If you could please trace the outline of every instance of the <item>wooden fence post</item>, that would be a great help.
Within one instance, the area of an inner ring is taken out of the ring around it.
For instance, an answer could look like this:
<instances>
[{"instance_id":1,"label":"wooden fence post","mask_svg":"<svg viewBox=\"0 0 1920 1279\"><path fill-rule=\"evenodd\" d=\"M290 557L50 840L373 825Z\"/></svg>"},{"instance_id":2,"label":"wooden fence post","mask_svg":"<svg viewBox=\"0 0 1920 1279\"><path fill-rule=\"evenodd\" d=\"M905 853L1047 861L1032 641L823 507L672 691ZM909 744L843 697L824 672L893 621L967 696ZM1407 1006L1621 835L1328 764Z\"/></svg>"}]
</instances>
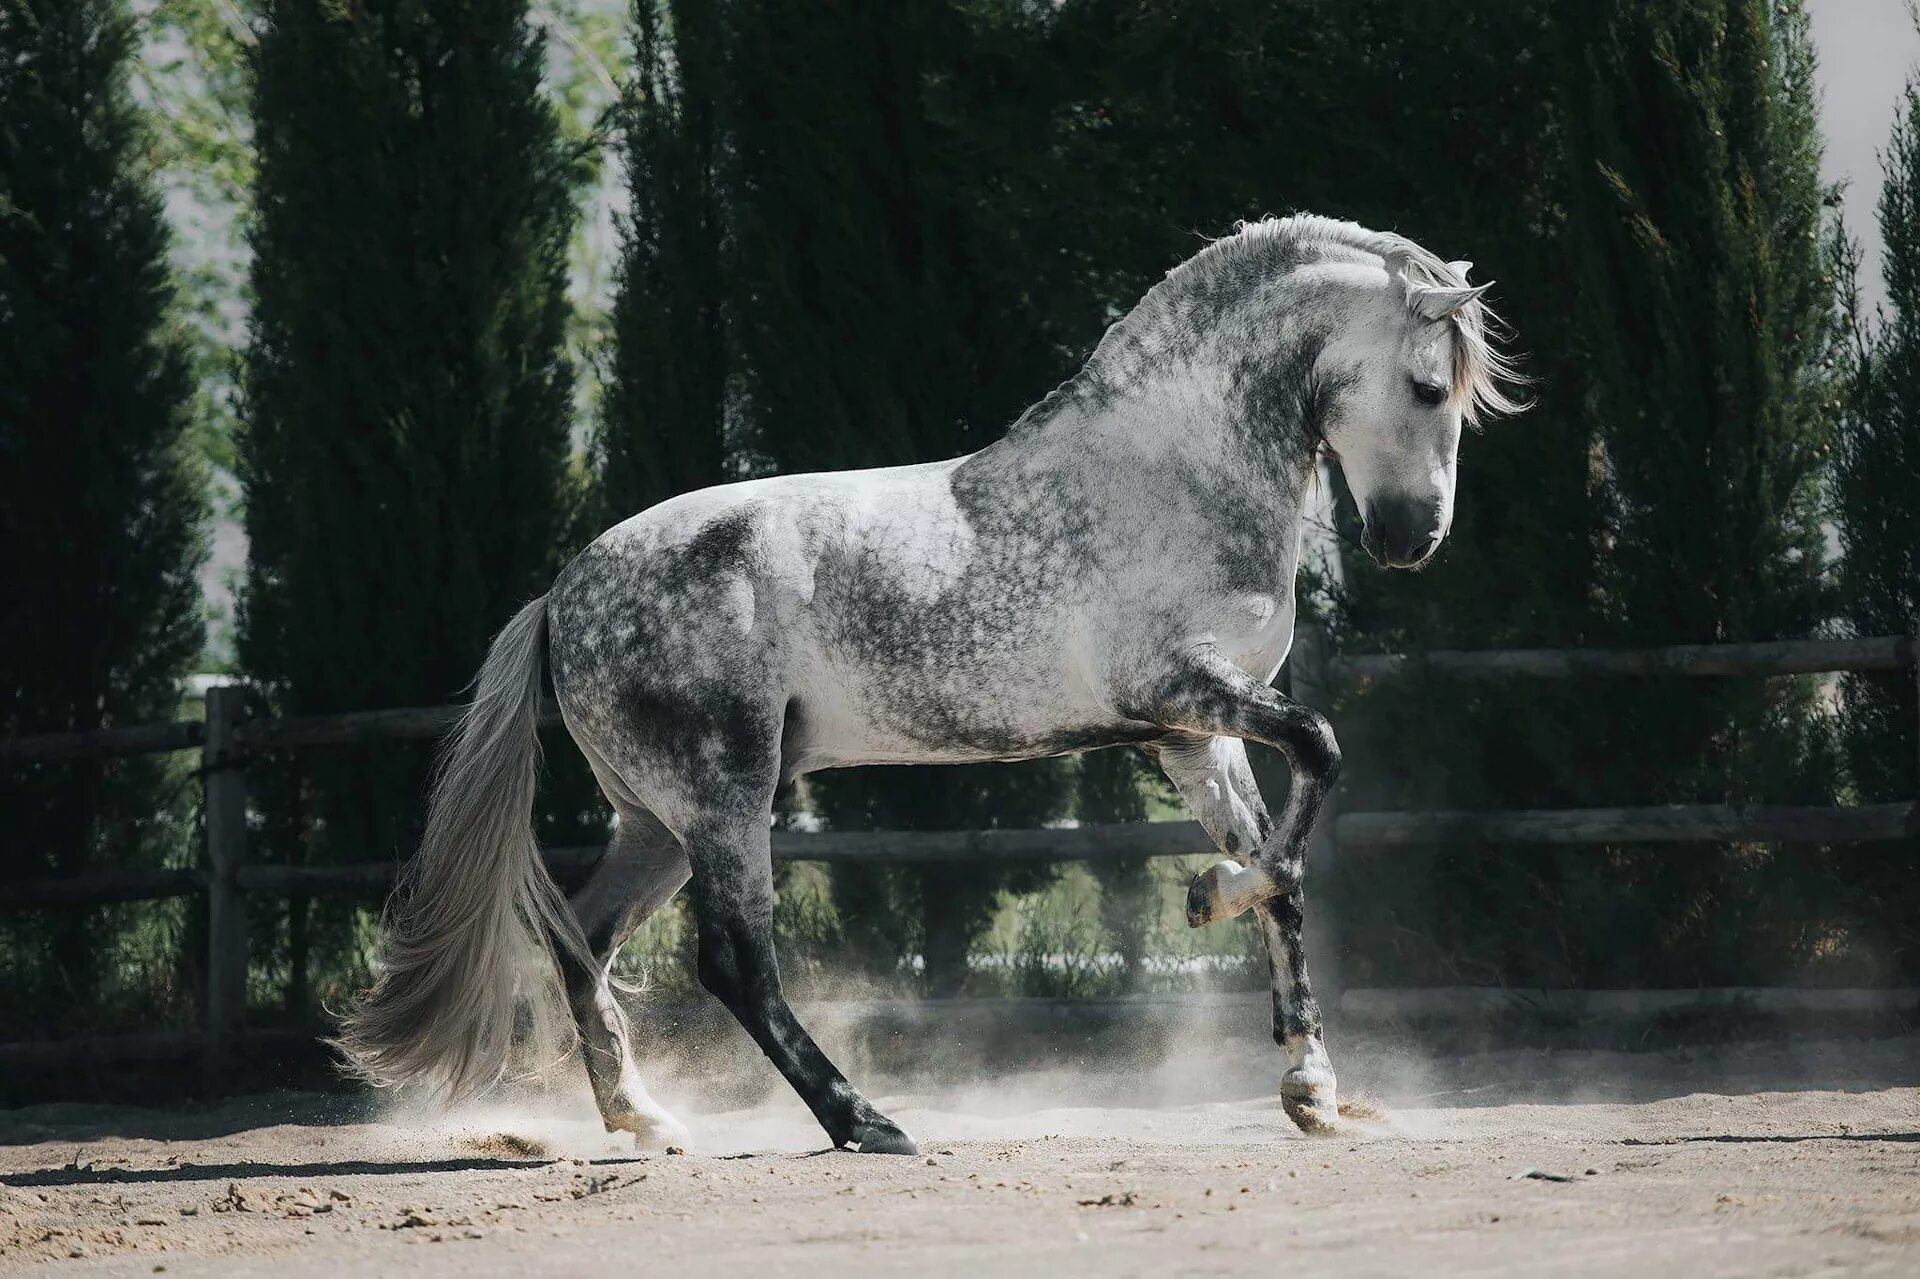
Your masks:
<instances>
[{"instance_id":1,"label":"wooden fence post","mask_svg":"<svg viewBox=\"0 0 1920 1279\"><path fill-rule=\"evenodd\" d=\"M247 852L247 790L245 768L237 732L246 715L247 689L240 686L213 686L206 693L206 734L202 757L208 877L208 955L206 980L204 1081L210 1090L219 1086L225 1075L240 1032L245 1009L248 947L245 905L237 874Z\"/></svg>"}]
</instances>

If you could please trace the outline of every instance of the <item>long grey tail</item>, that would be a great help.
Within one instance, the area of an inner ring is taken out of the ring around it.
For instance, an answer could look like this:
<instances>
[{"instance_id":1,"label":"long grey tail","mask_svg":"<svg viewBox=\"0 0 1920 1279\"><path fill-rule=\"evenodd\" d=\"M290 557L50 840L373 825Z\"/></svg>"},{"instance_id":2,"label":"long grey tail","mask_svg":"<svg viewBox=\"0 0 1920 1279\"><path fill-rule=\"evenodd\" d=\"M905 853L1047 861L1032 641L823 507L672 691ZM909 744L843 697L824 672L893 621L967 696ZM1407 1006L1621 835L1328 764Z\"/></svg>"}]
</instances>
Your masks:
<instances>
[{"instance_id":1,"label":"long grey tail","mask_svg":"<svg viewBox=\"0 0 1920 1279\"><path fill-rule=\"evenodd\" d=\"M351 1005L332 1044L343 1055L349 1072L378 1087L420 1084L445 1101L462 1101L501 1081L510 1065L517 998L551 999L558 994L553 961L555 944L591 967L591 949L575 915L543 864L534 836L532 817L540 755L537 732L547 620L544 596L525 606L495 638L476 681L475 695L441 752L423 842L385 910L374 985ZM534 987L522 992L520 978L531 972Z\"/></svg>"}]
</instances>

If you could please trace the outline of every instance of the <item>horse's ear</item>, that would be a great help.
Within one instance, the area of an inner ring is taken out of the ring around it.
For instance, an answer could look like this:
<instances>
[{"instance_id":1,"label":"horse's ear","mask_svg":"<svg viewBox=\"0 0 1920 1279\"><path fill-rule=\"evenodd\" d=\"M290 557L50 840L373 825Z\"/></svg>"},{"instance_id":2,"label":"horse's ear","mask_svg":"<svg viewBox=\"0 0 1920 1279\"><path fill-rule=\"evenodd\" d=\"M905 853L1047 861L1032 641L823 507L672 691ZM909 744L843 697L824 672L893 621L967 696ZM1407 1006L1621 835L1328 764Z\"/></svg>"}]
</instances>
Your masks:
<instances>
[{"instance_id":1,"label":"horse's ear","mask_svg":"<svg viewBox=\"0 0 1920 1279\"><path fill-rule=\"evenodd\" d=\"M1408 285L1407 302L1410 310L1424 320L1433 323L1445 320L1482 295L1492 286L1492 281L1478 286L1453 288L1436 286Z\"/></svg>"},{"instance_id":2,"label":"horse's ear","mask_svg":"<svg viewBox=\"0 0 1920 1279\"><path fill-rule=\"evenodd\" d=\"M1458 260L1447 263L1449 267L1463 283L1467 280L1473 264L1470 260Z\"/></svg>"}]
</instances>

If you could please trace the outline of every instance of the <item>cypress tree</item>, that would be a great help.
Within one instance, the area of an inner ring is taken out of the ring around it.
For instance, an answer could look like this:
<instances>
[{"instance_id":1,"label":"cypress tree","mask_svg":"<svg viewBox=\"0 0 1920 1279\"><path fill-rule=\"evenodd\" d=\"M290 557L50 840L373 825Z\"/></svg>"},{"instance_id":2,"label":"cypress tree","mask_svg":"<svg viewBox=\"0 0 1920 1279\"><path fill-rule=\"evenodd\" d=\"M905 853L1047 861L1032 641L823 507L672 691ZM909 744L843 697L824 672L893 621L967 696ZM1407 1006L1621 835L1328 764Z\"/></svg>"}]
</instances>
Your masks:
<instances>
[{"instance_id":1,"label":"cypress tree","mask_svg":"<svg viewBox=\"0 0 1920 1279\"><path fill-rule=\"evenodd\" d=\"M1883 273L1890 310L1871 334L1858 367L1857 392L1839 439L1833 491L1841 540L1840 588L1843 611L1854 632L1861 635L1915 634L1920 628L1920 417L1920 82L1909 80L1883 161L1886 179L1877 212L1884 243ZM1850 674L1842 683L1842 723L1848 774L1862 802L1905 800L1920 792L1920 717L1912 671ZM1855 849L1846 862L1850 917L1879 956L1883 977L1911 982L1920 969L1920 840Z\"/></svg>"},{"instance_id":2,"label":"cypress tree","mask_svg":"<svg viewBox=\"0 0 1920 1279\"><path fill-rule=\"evenodd\" d=\"M122 0L0 0L0 340L0 668L0 736L96 729L178 717L180 687L204 640L196 573L202 558L202 469L190 447L192 360L167 263L169 238L148 157L151 143L127 89L137 32ZM0 769L9 853L1 864L7 877L30 878L182 860L190 848L181 799L188 780L150 758ZM138 919L155 928L156 912L114 908L7 917L0 940L6 1022L52 1032L132 1011L151 1013L164 992L120 989L109 982L108 958L131 950L128 930Z\"/></svg>"},{"instance_id":3,"label":"cypress tree","mask_svg":"<svg viewBox=\"0 0 1920 1279\"><path fill-rule=\"evenodd\" d=\"M240 634L240 660L283 714L448 702L470 681L494 629L551 581L568 515L563 497L571 412L565 285L577 160L561 145L558 124L541 91L544 49L521 0L266 0L256 63L253 115L259 167L253 226L255 308L245 366L241 460L251 552ZM430 747L386 742L292 759L265 800L268 844L282 857L345 861L406 855L417 840ZM295 901L285 922L290 1003L303 1002L307 968L306 903ZM578 843L579 812L562 810L543 826L546 839ZM345 943L352 934L329 916L314 935Z\"/></svg>"},{"instance_id":4,"label":"cypress tree","mask_svg":"<svg viewBox=\"0 0 1920 1279\"><path fill-rule=\"evenodd\" d=\"M726 340L722 218L719 200L719 110L724 89L719 12L710 2L672 5L670 41L663 27L664 6L655 0L636 0L634 8L635 75L629 101L624 106L628 209L621 226L621 261L613 318L611 365L596 448L604 520L618 520L678 493L718 483L729 474L725 414L731 368Z\"/></svg>"},{"instance_id":5,"label":"cypress tree","mask_svg":"<svg viewBox=\"0 0 1920 1279\"><path fill-rule=\"evenodd\" d=\"M1569 298L1579 298L1586 395L1600 446L1607 508L1603 587L1607 637L1625 645L1758 640L1809 635L1825 616L1819 498L1822 458L1834 435L1836 325L1812 80L1813 53L1802 5L1751 0L1613 0L1566 10ZM1753 982L1802 961L1810 934L1794 869L1812 864L1802 849L1761 858L1748 848L1619 849L1608 860L1614 895L1587 913L1604 928L1587 940L1589 977L1599 982ZM1617 753L1605 774L1615 802L1704 801L1827 802L1833 770L1807 680L1699 682L1673 678L1591 699L1586 730Z\"/></svg>"},{"instance_id":6,"label":"cypress tree","mask_svg":"<svg viewBox=\"0 0 1920 1279\"><path fill-rule=\"evenodd\" d=\"M1591 425L1582 409L1573 333L1592 318L1568 303L1561 226L1561 132L1555 114L1554 24L1560 7L1537 0L1474 0L1442 7L1391 0L1290 0L1287 4L1147 6L1124 0L1085 0L1064 8L1053 48L1073 103L1060 174L1085 175L1078 271L1110 310L1122 309L1204 233L1224 232L1235 218L1307 209L1402 231L1449 257L1474 258L1473 280L1497 280L1493 300L1516 328L1538 402L1523 421L1493 424L1464 441L1454 528L1439 558L1418 576L1378 571L1358 549L1357 517L1333 468L1341 552L1302 573L1302 619L1329 622L1346 651L1582 643L1593 637L1597 511L1591 493ZM1576 803L1607 754L1601 745L1568 731L1590 689L1468 686L1412 675L1345 691L1331 711L1346 754L1342 793L1354 808L1532 807ZM1351 980L1387 984L1450 978L1463 965L1538 965L1560 920L1542 905L1536 850L1434 848L1395 851L1395 874L1383 879L1370 859L1346 859L1333 879L1313 878L1314 919L1337 915ZM1258 746L1249 752L1270 794L1284 784L1284 763ZM1527 915L1526 929L1489 926Z\"/></svg>"},{"instance_id":7,"label":"cypress tree","mask_svg":"<svg viewBox=\"0 0 1920 1279\"><path fill-rule=\"evenodd\" d=\"M1003 199L1002 183L1018 152L1048 136L1018 52L1029 34L1024 16L991 6L906 5L799 11L783 4L739 3L728 7L728 204L734 260L730 286L744 441L778 471L804 471L899 464L953 456L990 443L1029 401L1072 369L1040 322L1041 244L1011 235L1021 209ZM989 921L1000 890L1037 883L1039 873L972 865L899 871L836 866L832 885L843 926L874 967L888 968L918 946L933 993L953 994L965 983L968 946ZM833 826L929 829L1039 824L1064 813L1072 797L1062 764L1044 763L832 772L808 780L815 809Z\"/></svg>"}]
</instances>

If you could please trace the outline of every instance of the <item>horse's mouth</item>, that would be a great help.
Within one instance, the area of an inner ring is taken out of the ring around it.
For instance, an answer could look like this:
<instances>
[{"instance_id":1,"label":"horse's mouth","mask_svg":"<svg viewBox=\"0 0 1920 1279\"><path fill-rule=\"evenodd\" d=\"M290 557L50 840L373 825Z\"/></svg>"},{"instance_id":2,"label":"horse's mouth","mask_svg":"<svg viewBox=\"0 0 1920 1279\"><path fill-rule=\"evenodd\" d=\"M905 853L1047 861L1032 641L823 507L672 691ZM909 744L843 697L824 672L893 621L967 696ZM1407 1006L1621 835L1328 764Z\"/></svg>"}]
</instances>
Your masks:
<instances>
[{"instance_id":1,"label":"horse's mouth","mask_svg":"<svg viewBox=\"0 0 1920 1279\"><path fill-rule=\"evenodd\" d=\"M1444 540L1444 534L1436 533L1424 547L1414 551L1390 551L1374 539L1366 539L1365 549L1378 566L1388 569L1420 571L1432 562Z\"/></svg>"}]
</instances>

